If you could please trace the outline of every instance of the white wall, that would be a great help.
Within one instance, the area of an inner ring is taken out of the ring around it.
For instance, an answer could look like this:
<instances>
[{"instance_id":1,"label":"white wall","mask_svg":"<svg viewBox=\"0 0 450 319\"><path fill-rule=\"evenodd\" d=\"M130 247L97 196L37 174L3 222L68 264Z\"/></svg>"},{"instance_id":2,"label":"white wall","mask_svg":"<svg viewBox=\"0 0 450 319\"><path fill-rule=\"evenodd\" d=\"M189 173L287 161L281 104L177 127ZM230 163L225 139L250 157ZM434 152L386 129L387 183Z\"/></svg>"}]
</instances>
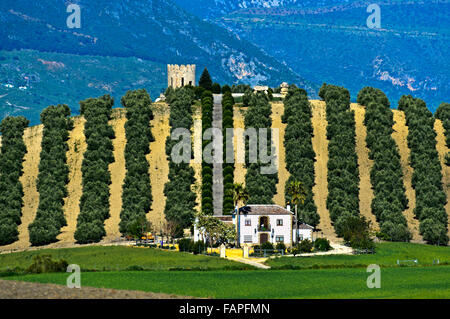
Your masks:
<instances>
[{"instance_id":1,"label":"white wall","mask_svg":"<svg viewBox=\"0 0 450 319\"><path fill-rule=\"evenodd\" d=\"M276 236L284 236L284 242L287 246L291 244L292 232L292 215L240 215L240 241L241 245L245 243L246 236L251 236L253 242L247 244L260 244L260 240L259 240L261 232L258 231L259 227L259 218L262 216L269 216L269 223L271 227L271 231L266 233L270 234L269 235L269 242L276 244ZM277 219L283 220L283 226L277 226ZM245 226L245 220L251 220L251 226ZM273 236L272 238L272 228L273 230Z\"/></svg>"}]
</instances>

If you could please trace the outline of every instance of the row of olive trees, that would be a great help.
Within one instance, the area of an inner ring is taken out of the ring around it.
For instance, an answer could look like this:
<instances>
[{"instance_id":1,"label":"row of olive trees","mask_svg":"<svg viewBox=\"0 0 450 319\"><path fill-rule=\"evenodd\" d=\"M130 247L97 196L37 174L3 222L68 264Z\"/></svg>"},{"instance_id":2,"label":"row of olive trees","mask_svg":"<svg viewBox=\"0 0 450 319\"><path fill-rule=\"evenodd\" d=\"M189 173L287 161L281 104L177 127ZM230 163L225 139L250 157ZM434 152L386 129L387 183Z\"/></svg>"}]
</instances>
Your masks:
<instances>
[{"instance_id":1,"label":"row of olive trees","mask_svg":"<svg viewBox=\"0 0 450 319\"><path fill-rule=\"evenodd\" d=\"M398 109L405 112L409 132L407 140L411 151L410 160L411 165L414 169L412 180L412 185L415 190L416 196L416 206L414 210L416 218L420 221L420 232L427 243L432 244L447 244L449 239L447 235L448 225L448 217L444 207L447 202L446 196L443 190L442 181L442 169L436 147L436 133L434 130L434 118L423 100L414 98L411 96L404 96L400 99Z\"/></svg>"},{"instance_id":2,"label":"row of olive trees","mask_svg":"<svg viewBox=\"0 0 450 319\"><path fill-rule=\"evenodd\" d=\"M230 163L226 159L227 154L234 154L234 149L232 140L227 134L227 129L234 129L234 124L233 109L235 101L231 93L231 90L229 86L225 85L222 89L223 94L222 105L223 118L222 122L223 128L223 154L224 158L223 171L224 196L223 203L223 210L224 214L228 214L232 212L234 208L233 197L232 195L234 179L234 170L235 168L234 163ZM230 140L230 143L227 142L227 139Z\"/></svg>"},{"instance_id":3,"label":"row of olive trees","mask_svg":"<svg viewBox=\"0 0 450 319\"><path fill-rule=\"evenodd\" d=\"M78 243L87 243L100 241L106 234L104 226L104 222L110 215L110 205L109 205L111 177L109 170L109 164L114 162L112 139L116 138L113 130L109 123L111 118L112 108L114 100L108 95L98 98L91 98L84 101L80 102L80 110L86 121L84 130L87 146L82 165L82 184L83 192L80 201L80 211L77 221L77 227L74 236Z\"/></svg>"},{"instance_id":4,"label":"row of olive trees","mask_svg":"<svg viewBox=\"0 0 450 319\"><path fill-rule=\"evenodd\" d=\"M329 155L328 166L328 190L327 207L337 235L343 237L345 226L353 217L359 217L359 172L358 168L357 155L355 150L356 142L355 120L354 113L350 108L350 95L348 90L344 88L331 85L324 84L320 90L319 95L326 103L326 111L328 124L327 129L327 137L329 140L328 151Z\"/></svg>"},{"instance_id":5,"label":"row of olive trees","mask_svg":"<svg viewBox=\"0 0 450 319\"><path fill-rule=\"evenodd\" d=\"M41 113L41 121L43 125L43 135L41 147L39 170L37 182L37 189L39 193L39 204L35 219L29 226L29 233L31 245L45 245L57 241L57 237L60 233L61 228L67 225L66 219L63 211L64 199L68 195L66 186L69 180L69 171L66 154L68 147L69 132L73 127L73 122L70 117L71 113L68 105L59 105L57 106L50 106Z\"/></svg>"},{"instance_id":6,"label":"row of olive trees","mask_svg":"<svg viewBox=\"0 0 450 319\"><path fill-rule=\"evenodd\" d=\"M121 102L126 111L126 119L125 130L127 143L125 149L126 174L122 188L122 209L120 215L121 220L119 225L121 234L127 234L144 220L151 207L152 199L149 169L149 164L146 157L150 152L150 142L154 141L151 129L150 121L154 118L151 106L152 102L149 95L145 89L127 92L122 98Z\"/></svg>"},{"instance_id":7,"label":"row of olive trees","mask_svg":"<svg viewBox=\"0 0 450 319\"><path fill-rule=\"evenodd\" d=\"M285 197L287 202L293 202L290 185L300 180L306 190L305 198L303 202L298 205L298 219L314 227L318 225L320 220L314 200L312 190L315 184L315 175L314 171L315 153L312 144L313 131L311 119L312 115L311 106L308 100L307 92L292 85L284 101L285 110L282 121L287 124L285 134L284 144L286 152L286 168L290 174L290 176L286 183L286 192Z\"/></svg>"},{"instance_id":8,"label":"row of olive trees","mask_svg":"<svg viewBox=\"0 0 450 319\"><path fill-rule=\"evenodd\" d=\"M278 171L273 174L263 174L261 171L261 167L269 165L261 163L261 156L265 154L260 154L256 163L251 163L249 160L249 140L246 138L246 163L247 171L245 177L245 184L250 196L248 203L251 204L273 204L273 198L276 193L276 185L278 182ZM268 129L267 141L257 141L260 143L267 143L267 155L274 155L274 148L272 144L272 135L270 130L272 125L271 115L272 111L271 105L267 97L264 93L257 93L255 94L250 94L249 106L244 119L245 129L254 129L258 132L259 129Z\"/></svg>"},{"instance_id":9,"label":"row of olive trees","mask_svg":"<svg viewBox=\"0 0 450 319\"><path fill-rule=\"evenodd\" d=\"M374 192L374 197L371 205L372 211L380 225L381 237L388 240L395 241L408 241L412 238L407 226L407 221L402 212L408 207L408 200L406 197L400 158L398 147L392 137L394 121L392 112L389 101L385 94L381 91L370 87L365 87L359 93L357 99L358 103L365 106L366 110L364 123L367 128L367 133L366 142L369 149L369 158L373 160L374 164L371 171L371 182Z\"/></svg>"},{"instance_id":10,"label":"row of olive trees","mask_svg":"<svg viewBox=\"0 0 450 319\"><path fill-rule=\"evenodd\" d=\"M196 195L192 189L192 186L195 182L194 170L189 163L175 163L171 157L173 146L180 141L173 140L169 137L166 142L166 151L169 161L169 172L168 181L165 185L164 190L166 201L164 213L167 221L176 223L184 229L190 227L194 219ZM166 91L167 101L170 106L170 114L169 123L172 129L183 128L190 131L193 124L192 113L192 104L194 100L194 92L187 88L181 88L179 89Z\"/></svg>"},{"instance_id":11,"label":"row of olive trees","mask_svg":"<svg viewBox=\"0 0 450 319\"><path fill-rule=\"evenodd\" d=\"M23 204L23 190L22 185L19 179L23 173L23 159L27 151L23 138L24 129L28 126L29 121L23 117L6 117L0 124L0 131L2 134L2 138L0 158L0 245L5 245L10 244L18 240L18 227L21 223L21 211Z\"/></svg>"}]
</instances>

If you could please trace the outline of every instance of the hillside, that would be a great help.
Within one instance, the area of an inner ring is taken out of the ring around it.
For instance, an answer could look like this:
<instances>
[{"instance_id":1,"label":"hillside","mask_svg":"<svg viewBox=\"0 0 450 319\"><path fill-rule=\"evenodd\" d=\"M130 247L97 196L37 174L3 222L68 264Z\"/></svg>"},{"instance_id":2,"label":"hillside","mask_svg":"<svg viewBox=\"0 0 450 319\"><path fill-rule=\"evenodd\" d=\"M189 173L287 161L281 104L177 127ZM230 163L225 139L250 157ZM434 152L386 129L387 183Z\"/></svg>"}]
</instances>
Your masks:
<instances>
[{"instance_id":1,"label":"hillside","mask_svg":"<svg viewBox=\"0 0 450 319\"><path fill-rule=\"evenodd\" d=\"M158 230L164 221L164 212L165 198L163 192L164 186L168 178L168 163L165 151L165 140L170 135L169 118L169 109L166 103L155 103L154 108L155 117L151 124L155 141L150 144L151 152L147 159L150 164L150 176L154 201L147 217ZM314 198L321 220L318 227L325 237L339 241L336 237L326 206L326 201L328 192L327 181L328 143L326 136L327 123L325 113L325 105L324 101L312 100L312 121L314 134L312 142L316 156ZM79 209L78 204L81 194L81 164L86 146L83 130L85 120L81 117L75 117L74 128L70 133L67 157L70 171L68 189L69 196L65 199L64 210L68 225L62 229L58 242L50 245L50 247L62 247L74 245L74 235ZM24 140L28 150L24 163L24 174L21 179L24 190L24 202L22 223L19 227L20 234L18 242L1 248L1 250L24 249L29 248L28 226L34 219L36 213L39 195L36 190L36 180L38 171L42 126L40 125L25 129ZM106 220L105 225L107 232L104 242L115 240L120 237L118 226L120 218L122 183L125 173L124 149L126 142L124 127L126 121L124 109L114 109L113 118L110 123L116 135L114 142L114 162L109 166L112 178L110 201L111 205L110 218ZM370 169L373 164L368 157L368 151L365 141L366 129L363 123L365 108L353 103L351 107L356 113L356 145L360 174L360 213L372 221L376 229L377 224L371 212L370 204L373 194L370 178ZM406 192L410 204L404 214L407 219L408 227L412 233L414 242L422 242L418 229L418 221L412 216L415 205L415 193L411 186L412 169L409 164L409 151L406 141L408 132L403 112L394 110L395 127L393 137L399 148ZM286 167L283 142L285 125L281 123L281 116L284 110L283 103L273 102L272 107L273 128L280 128L279 182L274 200L275 204L284 205L284 185L289 176ZM438 149L442 161L447 150L441 122L436 120L435 129L437 133ZM246 108L234 107L234 128L243 127L243 116ZM201 114L197 103L194 114L194 140L198 140L201 129L199 114ZM235 182L244 182L245 170L244 165L235 165ZM444 188L448 197L450 172L444 164ZM194 187L200 197L200 168L193 164L197 181ZM199 156L198 141L193 156ZM446 209L448 215L450 206L448 203Z\"/></svg>"}]
</instances>

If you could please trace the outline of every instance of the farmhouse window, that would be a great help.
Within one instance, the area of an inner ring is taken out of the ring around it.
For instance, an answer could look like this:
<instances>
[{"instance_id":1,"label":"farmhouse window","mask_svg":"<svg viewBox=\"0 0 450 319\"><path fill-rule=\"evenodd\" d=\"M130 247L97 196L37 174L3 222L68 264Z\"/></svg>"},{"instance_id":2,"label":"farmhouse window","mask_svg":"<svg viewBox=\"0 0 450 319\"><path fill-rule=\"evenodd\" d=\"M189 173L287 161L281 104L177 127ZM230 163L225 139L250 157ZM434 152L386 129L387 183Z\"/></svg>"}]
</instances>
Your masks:
<instances>
[{"instance_id":1,"label":"farmhouse window","mask_svg":"<svg viewBox=\"0 0 450 319\"><path fill-rule=\"evenodd\" d=\"M252 235L244 235L244 243L252 243Z\"/></svg>"},{"instance_id":2,"label":"farmhouse window","mask_svg":"<svg viewBox=\"0 0 450 319\"><path fill-rule=\"evenodd\" d=\"M276 236L276 242L279 243L284 243L284 236Z\"/></svg>"},{"instance_id":3,"label":"farmhouse window","mask_svg":"<svg viewBox=\"0 0 450 319\"><path fill-rule=\"evenodd\" d=\"M277 226L283 226L283 219L277 219Z\"/></svg>"},{"instance_id":4,"label":"farmhouse window","mask_svg":"<svg viewBox=\"0 0 450 319\"><path fill-rule=\"evenodd\" d=\"M251 219L246 219L245 222L245 226L251 226Z\"/></svg>"}]
</instances>

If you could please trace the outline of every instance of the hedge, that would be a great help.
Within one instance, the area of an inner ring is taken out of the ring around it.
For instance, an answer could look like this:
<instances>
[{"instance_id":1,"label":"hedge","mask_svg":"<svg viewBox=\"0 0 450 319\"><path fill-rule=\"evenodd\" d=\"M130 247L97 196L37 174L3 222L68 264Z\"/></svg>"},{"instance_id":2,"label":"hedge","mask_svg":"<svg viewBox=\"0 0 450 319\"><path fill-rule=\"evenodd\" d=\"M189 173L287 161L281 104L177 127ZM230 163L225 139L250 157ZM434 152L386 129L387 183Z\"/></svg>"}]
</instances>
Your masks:
<instances>
[{"instance_id":1,"label":"hedge","mask_svg":"<svg viewBox=\"0 0 450 319\"><path fill-rule=\"evenodd\" d=\"M202 212L207 215L214 215L213 206L213 164L205 162L204 157L202 157ZM205 131L212 128L213 114L213 96L211 91L205 91L202 95L201 101L202 107L202 135L204 137ZM202 149L204 150L206 145L211 143L213 141L203 140L202 145Z\"/></svg>"},{"instance_id":2,"label":"hedge","mask_svg":"<svg viewBox=\"0 0 450 319\"><path fill-rule=\"evenodd\" d=\"M223 206L223 214L231 214L234 209L234 204L232 192L233 192L234 176L234 171L235 167L233 158L233 163L229 163L226 158L228 153L234 155L234 148L233 143L231 138L231 143L227 143L227 129L234 129L234 118L233 113L234 99L231 93L231 89L225 85L223 88L225 91L223 95L222 104L223 120L222 118L223 134L223 154L224 158L223 171L224 195Z\"/></svg>"}]
</instances>

